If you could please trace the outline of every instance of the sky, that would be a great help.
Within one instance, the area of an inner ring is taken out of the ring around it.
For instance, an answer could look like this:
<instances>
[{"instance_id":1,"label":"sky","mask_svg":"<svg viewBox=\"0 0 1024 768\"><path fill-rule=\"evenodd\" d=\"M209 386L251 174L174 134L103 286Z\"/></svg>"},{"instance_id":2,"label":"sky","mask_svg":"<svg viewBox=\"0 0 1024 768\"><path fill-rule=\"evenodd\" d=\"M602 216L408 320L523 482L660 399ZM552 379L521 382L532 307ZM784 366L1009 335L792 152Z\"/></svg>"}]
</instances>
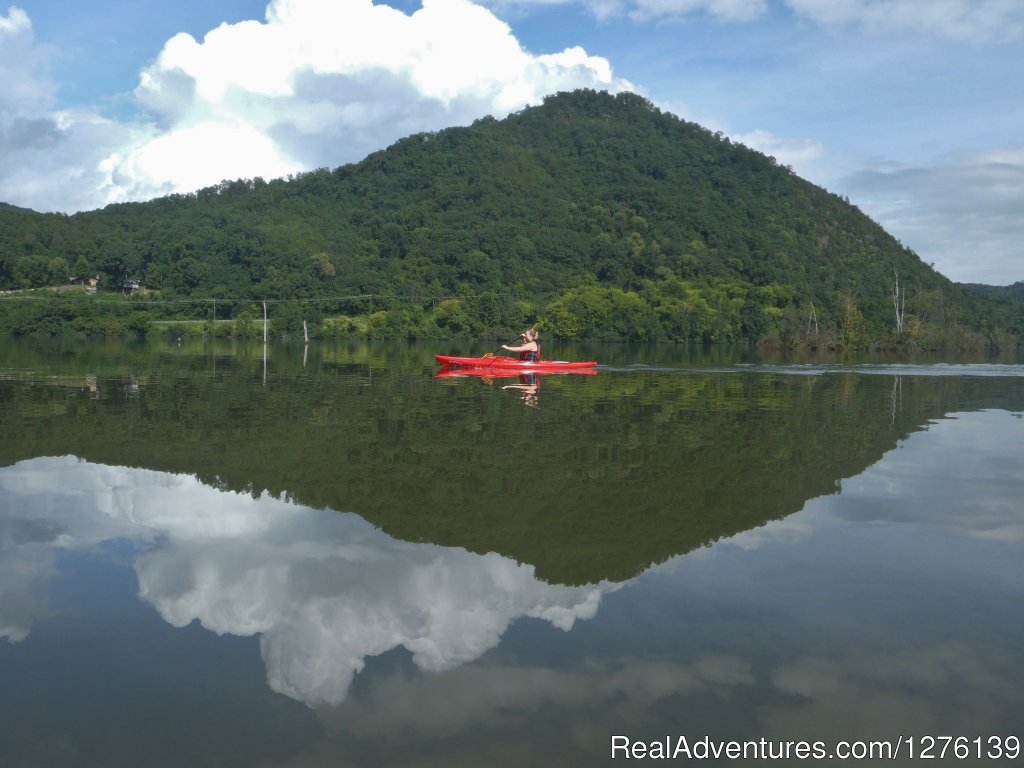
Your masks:
<instances>
[{"instance_id":1,"label":"sky","mask_svg":"<svg viewBox=\"0 0 1024 768\"><path fill-rule=\"evenodd\" d=\"M1010 284L1024 276L1024 0L377 0L96 0L85 4L56 0L0 0L0 201L41 211L73 212L205 187L226 179L280 176L355 162L409 134L470 123L483 115L505 116L556 92L584 87L640 93L661 108L764 152L816 184L846 197L939 271L956 281Z\"/></svg>"}]
</instances>

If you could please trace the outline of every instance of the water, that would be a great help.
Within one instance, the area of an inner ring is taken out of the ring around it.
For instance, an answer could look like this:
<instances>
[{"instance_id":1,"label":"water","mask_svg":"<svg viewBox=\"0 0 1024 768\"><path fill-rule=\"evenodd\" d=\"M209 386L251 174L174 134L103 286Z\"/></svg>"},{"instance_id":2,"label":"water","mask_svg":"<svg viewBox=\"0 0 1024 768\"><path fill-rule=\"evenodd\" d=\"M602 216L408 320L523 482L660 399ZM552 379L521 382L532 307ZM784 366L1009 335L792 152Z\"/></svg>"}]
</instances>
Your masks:
<instances>
[{"instance_id":1,"label":"water","mask_svg":"<svg viewBox=\"0 0 1024 768\"><path fill-rule=\"evenodd\" d=\"M17 766L156 765L279 766L592 765L609 763L613 735L635 740L803 740L833 747L839 740L1019 736L1024 705L1024 366L1012 362L776 361L730 350L562 348L557 357L601 360L597 375L547 376L539 381L436 376L429 350L420 345L336 345L259 347L2 341L0 381L0 764Z\"/></svg>"}]
</instances>

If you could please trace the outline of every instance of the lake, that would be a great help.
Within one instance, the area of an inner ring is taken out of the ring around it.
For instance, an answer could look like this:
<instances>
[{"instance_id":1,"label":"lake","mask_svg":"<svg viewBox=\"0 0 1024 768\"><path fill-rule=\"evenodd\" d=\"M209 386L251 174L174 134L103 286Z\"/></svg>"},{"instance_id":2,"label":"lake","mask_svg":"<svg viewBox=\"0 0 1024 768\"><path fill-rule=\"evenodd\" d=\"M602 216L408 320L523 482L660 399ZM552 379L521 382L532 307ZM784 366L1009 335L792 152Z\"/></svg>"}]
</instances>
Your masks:
<instances>
[{"instance_id":1,"label":"lake","mask_svg":"<svg viewBox=\"0 0 1024 768\"><path fill-rule=\"evenodd\" d=\"M670 750L678 761L714 748L735 750L703 765L752 764L756 747L780 764L808 764L839 749L893 749L893 764L969 764L1014 763L1024 731L1024 369L1020 361L767 360L741 349L546 345L549 355L599 360L597 374L521 378L438 377L431 353L479 354L481 345L355 342L263 347L204 342L2 340L0 361L0 766L586 766L628 761Z\"/></svg>"}]
</instances>

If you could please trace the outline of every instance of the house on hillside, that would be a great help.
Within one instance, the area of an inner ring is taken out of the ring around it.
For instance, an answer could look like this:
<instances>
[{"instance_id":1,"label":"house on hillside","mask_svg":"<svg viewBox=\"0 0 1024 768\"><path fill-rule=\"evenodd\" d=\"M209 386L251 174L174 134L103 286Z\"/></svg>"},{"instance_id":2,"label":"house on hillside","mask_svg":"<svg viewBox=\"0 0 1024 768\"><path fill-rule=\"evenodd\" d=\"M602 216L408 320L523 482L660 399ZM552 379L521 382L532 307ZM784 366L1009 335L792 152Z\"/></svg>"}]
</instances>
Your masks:
<instances>
[{"instance_id":1,"label":"house on hillside","mask_svg":"<svg viewBox=\"0 0 1024 768\"><path fill-rule=\"evenodd\" d=\"M95 293L98 287L100 280L100 275L92 275L94 276L80 277L73 277L69 279L69 285L81 285L85 286L87 291L91 293Z\"/></svg>"}]
</instances>

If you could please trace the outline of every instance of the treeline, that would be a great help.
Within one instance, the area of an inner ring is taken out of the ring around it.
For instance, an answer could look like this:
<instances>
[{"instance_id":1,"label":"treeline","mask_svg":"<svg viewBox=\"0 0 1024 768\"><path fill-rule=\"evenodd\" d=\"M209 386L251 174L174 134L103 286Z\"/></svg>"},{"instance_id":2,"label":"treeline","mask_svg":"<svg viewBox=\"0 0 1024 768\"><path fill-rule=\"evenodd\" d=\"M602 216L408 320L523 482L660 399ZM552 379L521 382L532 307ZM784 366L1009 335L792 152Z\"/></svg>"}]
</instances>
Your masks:
<instances>
[{"instance_id":1,"label":"treeline","mask_svg":"<svg viewBox=\"0 0 1024 768\"><path fill-rule=\"evenodd\" d=\"M162 300L219 301L225 319L236 319L256 302L272 299L279 326L288 330L298 313L321 314L315 332L328 333L351 322L355 331L391 335L501 334L534 317L549 319L548 332L568 338L714 342L746 339L775 344L855 345L892 339L895 328L892 292L897 274L905 288L906 329L896 341L929 344L1021 334L1023 309L1001 295L968 290L937 273L848 202L801 179L773 159L665 113L637 95L581 91L553 96L502 121L486 118L471 126L412 136L355 164L268 182L258 179L225 182L198 192L69 216L0 207L0 288L34 288L98 274L108 290L135 279ZM19 333L31 328L34 309L3 305L0 330ZM195 320L200 305L179 312Z\"/></svg>"},{"instance_id":2,"label":"treeline","mask_svg":"<svg viewBox=\"0 0 1024 768\"><path fill-rule=\"evenodd\" d=\"M274 338L509 338L526 326L538 324L547 338L571 340L717 343L755 340L763 346L781 349L880 349L943 350L1014 349L1019 343L1015 333L965 325L939 292L918 296L917 306L927 312L910 315L903 332L869 330L863 314L851 297L843 297L838 320L826 320L825 308L793 304L791 289L774 286L759 288L740 282L699 285L677 280L646 283L638 292L591 284L566 290L545 304L492 293L454 297L404 297L369 295L317 300L274 300L266 303L267 333ZM0 331L15 335L158 335L257 338L264 334L264 302L252 300L168 300L110 294L35 291L0 299Z\"/></svg>"}]
</instances>

